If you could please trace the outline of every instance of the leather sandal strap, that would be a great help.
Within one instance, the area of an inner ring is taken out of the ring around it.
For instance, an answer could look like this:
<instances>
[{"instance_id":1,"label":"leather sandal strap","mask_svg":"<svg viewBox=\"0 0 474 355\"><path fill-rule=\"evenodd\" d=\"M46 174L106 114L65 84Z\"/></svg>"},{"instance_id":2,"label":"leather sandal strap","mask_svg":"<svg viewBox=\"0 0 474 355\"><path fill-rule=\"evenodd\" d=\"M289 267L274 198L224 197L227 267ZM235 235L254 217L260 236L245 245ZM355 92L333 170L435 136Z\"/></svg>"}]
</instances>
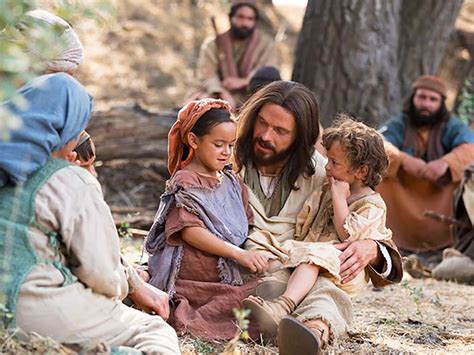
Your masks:
<instances>
[{"instance_id":1,"label":"leather sandal strap","mask_svg":"<svg viewBox=\"0 0 474 355\"><path fill-rule=\"evenodd\" d=\"M282 295L275 300L275 301L281 304L286 307L289 314L290 314L296 309L296 305L294 301L290 298L286 296Z\"/></svg>"}]
</instances>

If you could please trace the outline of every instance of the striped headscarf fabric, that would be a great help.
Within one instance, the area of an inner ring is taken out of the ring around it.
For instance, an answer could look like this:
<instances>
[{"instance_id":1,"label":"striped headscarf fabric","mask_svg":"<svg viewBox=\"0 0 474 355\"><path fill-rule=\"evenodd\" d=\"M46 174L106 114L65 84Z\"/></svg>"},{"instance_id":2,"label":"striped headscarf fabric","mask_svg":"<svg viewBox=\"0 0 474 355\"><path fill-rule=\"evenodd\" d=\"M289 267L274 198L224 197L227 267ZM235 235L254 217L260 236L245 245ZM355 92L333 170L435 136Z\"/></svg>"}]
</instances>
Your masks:
<instances>
[{"instance_id":1,"label":"striped headscarf fabric","mask_svg":"<svg viewBox=\"0 0 474 355\"><path fill-rule=\"evenodd\" d=\"M33 45L29 47L30 53L41 61L45 61L45 68L46 72L67 72L76 69L83 62L84 54L82 45L77 35L71 26L63 19L47 11L40 9L27 12L23 24L29 27L39 25L49 27L52 29L59 29L59 39L58 43L52 43L49 49L53 52L48 54L48 58L43 58L38 49Z\"/></svg>"}]
</instances>

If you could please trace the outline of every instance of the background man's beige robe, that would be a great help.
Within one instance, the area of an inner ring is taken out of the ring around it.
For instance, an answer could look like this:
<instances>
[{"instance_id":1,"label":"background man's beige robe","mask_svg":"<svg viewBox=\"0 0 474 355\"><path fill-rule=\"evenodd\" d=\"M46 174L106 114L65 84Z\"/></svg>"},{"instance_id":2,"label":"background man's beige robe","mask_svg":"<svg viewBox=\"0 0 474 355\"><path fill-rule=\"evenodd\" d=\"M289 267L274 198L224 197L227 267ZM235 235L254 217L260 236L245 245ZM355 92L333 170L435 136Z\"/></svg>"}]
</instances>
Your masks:
<instances>
[{"instance_id":1,"label":"background man's beige robe","mask_svg":"<svg viewBox=\"0 0 474 355\"><path fill-rule=\"evenodd\" d=\"M202 45L198 61L197 70L198 81L202 91L201 97L208 97L216 93L220 93L224 91L219 73L219 61L216 42L216 38L208 38ZM279 62L274 40L263 33L259 31L259 40L253 56L254 60L249 78L251 77L258 68L265 65L270 65L279 68ZM238 41L233 42L232 47L235 62L238 68L244 55L248 40ZM244 101L246 89L232 92L232 94L237 103L241 104Z\"/></svg>"}]
</instances>

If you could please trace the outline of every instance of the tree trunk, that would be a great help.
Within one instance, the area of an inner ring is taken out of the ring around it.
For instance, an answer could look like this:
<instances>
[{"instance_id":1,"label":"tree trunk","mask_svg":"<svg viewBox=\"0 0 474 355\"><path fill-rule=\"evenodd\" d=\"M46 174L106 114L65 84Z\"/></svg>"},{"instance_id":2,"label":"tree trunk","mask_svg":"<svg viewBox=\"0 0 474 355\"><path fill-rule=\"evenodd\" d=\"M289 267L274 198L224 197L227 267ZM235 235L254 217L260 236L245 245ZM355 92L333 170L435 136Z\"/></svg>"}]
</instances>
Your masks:
<instances>
[{"instance_id":1,"label":"tree trunk","mask_svg":"<svg viewBox=\"0 0 474 355\"><path fill-rule=\"evenodd\" d=\"M454 30L454 23L461 7L463 0L403 0L402 4L400 20L400 38L398 52L398 76L399 80L401 97L403 98L409 95L411 90L411 84L420 74L436 74L447 48L449 38Z\"/></svg>"},{"instance_id":2,"label":"tree trunk","mask_svg":"<svg viewBox=\"0 0 474 355\"><path fill-rule=\"evenodd\" d=\"M400 110L403 98L409 91L411 83L419 74L435 73L443 56L447 42L462 0L393 0L389 1L375 0L309 0L297 48L293 76L293 80L301 82L313 90L318 97L321 107L321 121L324 126L331 124L335 113L343 109L361 118L370 125L376 126L383 122Z\"/></svg>"},{"instance_id":3,"label":"tree trunk","mask_svg":"<svg viewBox=\"0 0 474 355\"><path fill-rule=\"evenodd\" d=\"M361 117L366 122L373 125L383 121L388 115L387 108L399 102L398 86L392 84L396 82L397 52L400 1L352 0L309 0L296 52L293 80L303 83L314 91L319 99L322 125L326 126L330 125L336 112L343 110Z\"/></svg>"},{"instance_id":4,"label":"tree trunk","mask_svg":"<svg viewBox=\"0 0 474 355\"><path fill-rule=\"evenodd\" d=\"M471 71L473 66L472 59L474 52L472 46L472 43L470 47L468 37L474 39L471 33L465 33L461 31L456 31L452 35L447 47L443 60L442 60L438 69L438 75L443 78L447 85L448 89L448 96L446 101L448 108L456 108L456 100L459 93L463 87L466 79Z\"/></svg>"}]
</instances>

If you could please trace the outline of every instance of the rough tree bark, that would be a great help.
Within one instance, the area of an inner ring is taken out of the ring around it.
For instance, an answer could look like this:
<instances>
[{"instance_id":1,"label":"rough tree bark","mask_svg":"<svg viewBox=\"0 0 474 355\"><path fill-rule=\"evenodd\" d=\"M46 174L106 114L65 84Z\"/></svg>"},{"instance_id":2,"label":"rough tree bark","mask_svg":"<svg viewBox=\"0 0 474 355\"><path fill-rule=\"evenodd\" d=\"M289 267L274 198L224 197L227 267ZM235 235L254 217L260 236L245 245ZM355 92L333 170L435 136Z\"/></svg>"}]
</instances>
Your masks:
<instances>
[{"instance_id":1,"label":"rough tree bark","mask_svg":"<svg viewBox=\"0 0 474 355\"><path fill-rule=\"evenodd\" d=\"M446 81L448 88L448 96L446 101L448 108L455 108L456 99L466 80L472 70L473 66L472 58L474 57L474 37L474 33L468 33L458 30L452 35L447 47L444 57L440 64L437 73Z\"/></svg>"},{"instance_id":2,"label":"rough tree bark","mask_svg":"<svg viewBox=\"0 0 474 355\"><path fill-rule=\"evenodd\" d=\"M371 125L376 126L383 122L400 109L403 96L407 91L414 77L423 73L435 71L441 59L457 13L461 0L444 1L440 0L392 0L388 1L376 0L309 0L296 51L293 79L302 83L314 90L320 101L322 122L325 127L331 123L335 113L342 110L355 114ZM400 71L407 71L407 74L402 74L403 84L400 80ZM443 51L438 55L435 51ZM415 48L419 44L421 49Z\"/></svg>"},{"instance_id":3,"label":"rough tree bark","mask_svg":"<svg viewBox=\"0 0 474 355\"><path fill-rule=\"evenodd\" d=\"M401 97L403 98L409 95L411 83L421 74L436 74L446 51L449 39L454 29L454 23L464 0L403 0L402 4L400 20L400 36L398 50L398 74Z\"/></svg>"},{"instance_id":4,"label":"rough tree bark","mask_svg":"<svg viewBox=\"0 0 474 355\"><path fill-rule=\"evenodd\" d=\"M327 127L331 122L335 113L342 110L361 116L368 123L380 122L386 111L387 102L398 102L399 96L397 87L389 84L396 81L396 52L392 47L398 43L398 32L400 1L346 0L339 1L325 0L309 0L297 48L293 79L302 83L314 90L319 99L322 124Z\"/></svg>"}]
</instances>

